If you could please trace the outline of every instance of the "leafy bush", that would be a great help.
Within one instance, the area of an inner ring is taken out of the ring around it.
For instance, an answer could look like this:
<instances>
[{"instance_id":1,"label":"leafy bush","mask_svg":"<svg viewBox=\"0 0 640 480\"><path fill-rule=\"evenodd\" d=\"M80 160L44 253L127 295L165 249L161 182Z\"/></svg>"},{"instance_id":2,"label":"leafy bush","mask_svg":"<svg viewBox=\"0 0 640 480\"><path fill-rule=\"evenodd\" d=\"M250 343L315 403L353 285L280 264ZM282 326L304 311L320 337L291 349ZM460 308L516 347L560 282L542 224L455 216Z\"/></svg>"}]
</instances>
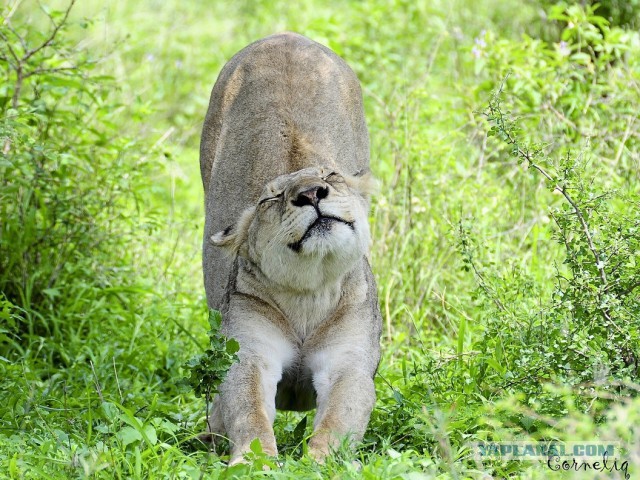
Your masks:
<instances>
[{"instance_id":1,"label":"leafy bush","mask_svg":"<svg viewBox=\"0 0 640 480\"><path fill-rule=\"evenodd\" d=\"M638 381L640 303L638 299L639 195L634 179L635 162L633 153L637 139L633 112L640 98L638 89L625 87L639 67L633 57L638 48L638 36L608 25L590 6L553 7L550 17L566 21L561 44L553 45L525 37L521 43L495 44L478 57L483 69L490 64L492 73L507 72L506 65L514 68L502 86L511 94L506 101L494 95L484 115L491 125L487 135L496 138L495 148L515 159L519 165L535 173L561 203L548 209L555 226L553 237L561 248L554 260L553 290L515 266L499 268L482 257L488 253L474 236L472 220L458 224L458 245L466 266L473 272L487 307L485 332L473 346L487 357L488 366L481 368L482 375L493 370L502 380L493 376L486 381L510 392L524 392L528 401L545 411L561 414L564 410L541 385L548 380L576 386L576 402L587 402L585 384L606 382L612 385L604 389L618 389L619 382ZM607 165L614 174L601 175Z\"/></svg>"},{"instance_id":2,"label":"leafy bush","mask_svg":"<svg viewBox=\"0 0 640 480\"><path fill-rule=\"evenodd\" d=\"M637 106L640 101L640 90L628 87L637 74L637 66L633 59L638 53L640 42L638 33L611 26L590 6L572 5L568 7L561 4L552 8L549 14L550 18L565 21L559 42L550 42L526 36L519 43L497 38L495 32L487 31L478 37L474 51L476 72L487 74L489 81L483 84L482 90L488 94L510 72L505 87L512 94L513 108L519 112L522 129L534 135L537 141L547 143L560 150L558 156L564 156L570 150L582 150L584 138L590 140L589 150L594 158L612 165L614 172L626 180L633 177L636 167L631 153L638 149L637 136L633 135Z\"/></svg>"},{"instance_id":3,"label":"leafy bush","mask_svg":"<svg viewBox=\"0 0 640 480\"><path fill-rule=\"evenodd\" d=\"M464 314L451 335L458 339L446 346L433 346L431 352L424 344L435 344L428 331L423 331L416 349L405 348L397 351L395 368L382 371L380 408L375 412L369 439L379 448L416 448L432 457L449 461L468 460L468 439L490 440L568 438L548 424L585 411L595 425L629 396L636 396L640 375L639 226L640 193L635 182L637 157L633 152L638 133L633 110L638 103L638 88L626 88L637 71L638 34L609 28L594 12L577 6L565 12L574 20L563 46L524 36L520 41L502 38L487 30L474 39L475 75L488 80L476 88L480 97L498 83L504 85L478 116L484 139L481 148L494 170L507 177L506 188L532 189L539 201L521 208L540 208L540 203L551 205L533 218L551 217L551 245L536 248L551 275L542 276L523 260L521 251L498 254L486 231L486 220L471 214L473 204L459 208L467 214L453 224L452 234L463 269L474 277L475 287L472 296L473 314ZM491 464L493 476L507 476L522 468L514 464ZM489 197L494 191L482 184L476 198ZM375 435L380 432L394 431L393 437ZM585 51L606 53L592 56ZM633 406L626 414L635 415ZM491 407L496 401L502 408Z\"/></svg>"},{"instance_id":4,"label":"leafy bush","mask_svg":"<svg viewBox=\"0 0 640 480\"><path fill-rule=\"evenodd\" d=\"M210 330L208 334L209 338L209 345L205 352L190 359L186 365L189 376L183 379L185 385L193 389L196 396L204 396L208 405L225 377L230 367L237 359L237 353L239 349L239 343L233 339L228 339L220 333L222 318L221 313L215 310L209 310L209 317Z\"/></svg>"},{"instance_id":5,"label":"leafy bush","mask_svg":"<svg viewBox=\"0 0 640 480\"><path fill-rule=\"evenodd\" d=\"M177 337L198 343L179 317L199 318L199 302L183 305L171 289L176 279L170 269L178 242L157 241L162 225L151 200L164 191L162 172L166 157L145 138L141 140L124 126L140 116L136 104L122 104L118 81L102 74L101 58L94 58L84 37L90 34L92 22L72 20L71 8L58 12L32 2L3 7L0 26L0 210L0 422L5 430L0 437L0 469L13 478L86 478L112 465L107 476L123 478L141 470L140 455L156 455L158 448L180 454L181 471L198 471L176 446L194 436L185 432L184 422L200 417L173 400L183 352L189 358L191 345L174 342ZM157 278L165 280L166 288L158 287ZM168 398L156 398L161 389ZM36 457L48 460L34 463Z\"/></svg>"},{"instance_id":6,"label":"leafy bush","mask_svg":"<svg viewBox=\"0 0 640 480\"><path fill-rule=\"evenodd\" d=\"M110 92L117 87L111 78L90 74L97 62L66 36L70 24L68 18L73 2L66 11L44 11L52 26L42 34L27 26L14 28L9 20L0 24L0 60L0 74L4 79L0 88L0 140L2 152L0 159L0 219L0 289L6 300L24 311L14 331L17 336L24 334L63 337L61 330L80 327L84 300L97 301L101 291L124 288L133 283L134 277L128 266L134 240L154 229L153 221L135 206L148 181L147 160L134 140L122 135L117 125L120 106L114 103ZM54 314L75 303L76 308L62 321Z\"/></svg>"},{"instance_id":7,"label":"leafy bush","mask_svg":"<svg viewBox=\"0 0 640 480\"><path fill-rule=\"evenodd\" d=\"M640 306L635 289L639 288L640 268L640 218L632 214L640 204L640 197L598 190L593 181L585 172L585 159L566 157L554 163L547 157L541 145L523 142L518 126L502 109L499 96L495 95L484 114L492 125L489 134L498 136L510 147L511 153L523 166L544 177L549 189L562 195L564 202L549 212L556 225L555 238L564 249L563 265L556 265L556 286L548 305L520 313L513 308L518 305L512 298L502 299L496 289L488 286L474 258L468 232L461 228L460 244L466 263L472 267L484 292L495 305L495 321L490 322L486 336L480 343L485 352L502 352L507 348L512 350L512 371L503 367L503 358L494 358L496 364L507 378L510 386L518 385L519 390L540 387L541 381L552 380L571 385L608 379L637 381L639 373L638 365L640 338ZM628 215L612 208L618 203L627 204ZM508 279L511 284L528 289L526 284L513 277ZM514 330L504 330L504 324L510 324Z\"/></svg>"},{"instance_id":8,"label":"leafy bush","mask_svg":"<svg viewBox=\"0 0 640 480\"><path fill-rule=\"evenodd\" d=\"M609 22L614 26L636 28L640 22L640 1L636 0L589 0L580 2L583 6L596 11L598 15ZM574 4L578 4L578 2L559 2L556 0L538 0L545 10L556 5L560 8L565 8L569 5Z\"/></svg>"}]
</instances>

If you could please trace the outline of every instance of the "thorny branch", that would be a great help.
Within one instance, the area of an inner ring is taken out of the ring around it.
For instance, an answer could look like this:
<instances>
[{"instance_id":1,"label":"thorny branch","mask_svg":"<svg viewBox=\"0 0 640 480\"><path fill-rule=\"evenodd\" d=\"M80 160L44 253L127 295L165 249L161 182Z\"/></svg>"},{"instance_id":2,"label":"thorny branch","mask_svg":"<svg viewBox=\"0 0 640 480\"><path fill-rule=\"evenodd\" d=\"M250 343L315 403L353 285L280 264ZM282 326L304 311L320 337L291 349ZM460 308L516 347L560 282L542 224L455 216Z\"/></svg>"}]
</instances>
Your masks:
<instances>
[{"instance_id":1,"label":"thorny branch","mask_svg":"<svg viewBox=\"0 0 640 480\"><path fill-rule=\"evenodd\" d=\"M535 169L540 173L549 181L553 183L553 189L561 194L571 206L578 220L585 235L588 247L594 257L595 265L601 280L603 291L608 288L608 282L606 272L600 260L600 256L595 246L587 223L581 210L564 185L560 185L546 170L534 161L534 157L538 152L531 152L528 147L523 148L513 134L511 129L507 126L507 122L499 106L499 102L498 97L502 92L504 81L489 103L488 110L484 112L484 115L495 124L498 130L503 136L506 143L514 147L514 151L519 158L526 161L528 166ZM609 310L605 307L601 307L600 310L606 320L611 321Z\"/></svg>"}]
</instances>

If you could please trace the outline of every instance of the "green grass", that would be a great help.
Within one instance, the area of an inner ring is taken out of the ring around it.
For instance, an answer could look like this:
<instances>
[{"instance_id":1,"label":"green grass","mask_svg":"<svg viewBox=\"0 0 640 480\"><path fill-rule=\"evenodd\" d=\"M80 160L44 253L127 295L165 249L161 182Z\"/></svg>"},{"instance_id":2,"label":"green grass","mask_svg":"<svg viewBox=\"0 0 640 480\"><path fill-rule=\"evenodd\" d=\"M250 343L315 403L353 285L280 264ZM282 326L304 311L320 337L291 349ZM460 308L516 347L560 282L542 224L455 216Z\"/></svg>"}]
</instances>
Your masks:
<instances>
[{"instance_id":1,"label":"green grass","mask_svg":"<svg viewBox=\"0 0 640 480\"><path fill-rule=\"evenodd\" d=\"M111 75L86 104L72 93L85 87L56 84L46 78L25 89L25 118L38 119L37 96L51 94L76 117L61 117L58 131L77 142L42 141L49 150L79 152L95 163L101 184L86 188L98 208L108 185L118 200L92 223L91 235L108 243L92 257L72 256L61 262L64 281L41 294L38 273L25 268L25 286L0 307L0 478L241 478L250 475L286 478L589 478L583 473L551 472L543 462L475 462L468 443L481 440L613 440L622 442L632 478L640 472L640 409L637 370L599 371L606 361L594 356L588 361L558 358L569 349L588 348L588 352L608 352L606 333L564 341L564 323L585 317L580 333L599 320L587 301L591 279L573 300L585 313L571 316L556 294L557 277L572 271L551 213L566 204L541 177L509 154L509 145L488 134L490 126L482 112L509 71L502 98L527 141L544 144L545 158L557 179L566 174L554 159L586 159L585 171L568 179L594 192L615 189L608 217L590 216L601 235L595 241L602 249L613 235L603 218L621 219L621 230L637 228L639 183L640 38L636 31L610 28L604 39L583 9L544 10L546 3L490 0L331 2L288 2L266 1L211 2L142 0L137 2L79 2L72 11L72 24L63 34L68 44L98 60L89 76ZM249 42L283 29L298 31L332 48L350 64L361 80L371 138L371 167L384 186L372 206L372 264L378 283L383 322L383 357L376 383L378 402L362 446L353 455L343 449L321 467L303 455L314 414L278 413L275 429L281 454L276 465L258 453L253 464L226 469L226 457L211 455L196 437L205 430L205 401L179 387L185 363L207 347L207 312L201 276L202 191L198 160L199 136L211 89L223 63ZM31 0L5 5L11 24L35 40L46 31L48 20ZM638 338L639 290L630 290L619 310L632 319L621 327L628 338ZM0 63L7 81L0 89L4 115L11 119L12 74ZM0 163L3 203L29 188L12 189L6 163ZM625 253L625 281L640 273L640 257L632 251ZM92 171L83 176L71 171L63 175L76 182L91 183ZM4 238L9 240L9 210L0 209ZM0 160L29 162L9 149ZM593 278L587 253L578 271ZM539 364L553 373L536 377L532 367ZM86 17L93 21L83 29L76 24ZM102 132L103 137L84 129L84 123ZM568 223L572 239L581 234ZM566 371L553 367L573 361ZM2 251L19 251L19 242Z\"/></svg>"}]
</instances>

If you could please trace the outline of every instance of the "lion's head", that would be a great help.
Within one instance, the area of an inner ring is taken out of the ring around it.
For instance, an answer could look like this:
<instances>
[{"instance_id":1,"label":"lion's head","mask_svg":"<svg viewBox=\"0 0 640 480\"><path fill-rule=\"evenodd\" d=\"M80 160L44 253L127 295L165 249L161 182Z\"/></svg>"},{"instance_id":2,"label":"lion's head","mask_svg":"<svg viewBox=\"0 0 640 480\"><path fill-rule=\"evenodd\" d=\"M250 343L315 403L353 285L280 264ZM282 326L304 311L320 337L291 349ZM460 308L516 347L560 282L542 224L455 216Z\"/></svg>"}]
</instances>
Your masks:
<instances>
[{"instance_id":1,"label":"lion's head","mask_svg":"<svg viewBox=\"0 0 640 480\"><path fill-rule=\"evenodd\" d=\"M256 205L245 210L236 223L211 237L211 242L247 259L257 266L270 281L287 288L297 290L313 290L336 280L352 268L368 251L370 236L367 218L368 210L368 198L375 186L375 181L369 173L348 175L327 167L312 167L278 177L265 186Z\"/></svg>"}]
</instances>

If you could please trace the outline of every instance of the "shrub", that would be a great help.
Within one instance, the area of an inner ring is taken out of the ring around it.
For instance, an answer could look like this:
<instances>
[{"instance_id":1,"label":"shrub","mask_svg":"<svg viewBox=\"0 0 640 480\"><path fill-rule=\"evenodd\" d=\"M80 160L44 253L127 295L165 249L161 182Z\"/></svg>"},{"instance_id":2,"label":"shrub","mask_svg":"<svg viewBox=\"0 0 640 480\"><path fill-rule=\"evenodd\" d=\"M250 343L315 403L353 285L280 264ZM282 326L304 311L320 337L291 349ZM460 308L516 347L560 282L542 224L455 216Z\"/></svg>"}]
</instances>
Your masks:
<instances>
[{"instance_id":1,"label":"shrub","mask_svg":"<svg viewBox=\"0 0 640 480\"><path fill-rule=\"evenodd\" d=\"M636 0L588 0L586 2L581 0L580 4L596 11L599 16L607 20L612 26L616 26L633 28L637 27L640 21L640 1ZM546 9L553 6L564 8L573 4L577 4L579 2L559 2L556 0L539 0L539 4Z\"/></svg>"},{"instance_id":2,"label":"shrub","mask_svg":"<svg viewBox=\"0 0 640 480\"><path fill-rule=\"evenodd\" d=\"M467 457L466 443L472 438L502 440L534 435L537 439L569 438L550 424L566 416L581 416L581 423L597 425L624 397L637 396L640 350L640 237L639 198L633 150L638 134L633 105L638 105L638 88L628 88L637 70L637 34L608 27L589 11L579 6L567 13L583 19L566 38L566 46L524 36L520 41L501 39L489 30L476 38L473 52L477 78L487 80L476 87L479 98L502 81L503 86L478 117L483 156L491 163L478 175L487 175L476 193L482 203L497 190L496 182L505 178L503 187L515 197L522 196L523 217L532 216L538 230L551 230L551 244L536 248L531 262L524 258L529 244L545 240L530 233L522 238L521 250L496 252L497 227L486 228L487 219L464 215L475 206L462 206L463 217L453 223L452 236L464 272L475 280L475 288L458 324L450 326L452 341L437 343L426 330L413 347L394 351L395 368L381 371L379 406L373 417L370 438L378 447L412 448L452 462ZM590 38L592 50L607 53L591 56L584 32L596 32L598 23L607 28ZM522 467L498 464L493 474L501 477ZM377 436L376 432L394 432L392 438ZM554 222L545 227L544 216ZM499 179L488 174L501 171ZM533 260L547 266L532 266Z\"/></svg>"},{"instance_id":3,"label":"shrub","mask_svg":"<svg viewBox=\"0 0 640 480\"><path fill-rule=\"evenodd\" d=\"M509 74L505 87L512 94L513 108L519 112L521 125L535 140L559 149L558 156L562 157L570 150L583 149L585 138L590 140L589 150L598 163L605 162L613 167L614 177L606 180L613 182L621 176L624 182L633 177L637 167L633 154L637 149L636 107L640 101L640 90L634 86L640 42L639 33L612 26L590 6L560 5L551 9L549 16L564 22L560 40L551 42L525 36L519 43L497 38L495 32L487 31L478 37L474 52L476 72L490 78L479 90L487 94Z\"/></svg>"},{"instance_id":4,"label":"shrub","mask_svg":"<svg viewBox=\"0 0 640 480\"><path fill-rule=\"evenodd\" d=\"M490 102L485 114L492 126L488 134L497 136L509 146L511 155L531 171L543 177L550 190L559 193L564 201L549 212L556 225L554 237L562 247L564 259L556 265L555 287L547 305L530 306L524 311L519 304L527 303L524 298L518 303L491 285L476 263L468 230L462 224L460 228L460 249L466 263L473 269L482 291L492 302L495 315L479 345L486 352L494 352L495 368L508 377L508 385L523 391L537 391L543 381L551 380L570 385L577 385L586 382L637 380L640 337L640 304L637 291L640 274L640 220L634 213L640 204L638 195L622 195L612 191L603 191L598 188L586 169L588 154L575 158L569 155L556 161L549 159L541 145L524 141L516 123L502 109L498 93ZM493 277L495 281L521 289L523 297L531 292L530 286L514 274L505 278ZM502 356L505 349L512 349L512 355Z\"/></svg>"},{"instance_id":5,"label":"shrub","mask_svg":"<svg viewBox=\"0 0 640 480\"><path fill-rule=\"evenodd\" d=\"M135 140L121 136L117 123L119 105L115 104L109 92L117 88L111 78L91 74L97 61L68 38L69 13L73 3L64 11L42 10L52 26L42 34L27 25L14 28L9 18L0 24L0 76L4 79L0 88L0 219L0 290L6 300L23 311L13 331L17 335L60 335L62 329L76 329L83 320L85 300L110 287L122 287L131 284L133 276L127 261L133 241L153 229L153 222L136 206L146 184L147 162ZM70 305L75 305L63 320L56 315Z\"/></svg>"}]
</instances>

